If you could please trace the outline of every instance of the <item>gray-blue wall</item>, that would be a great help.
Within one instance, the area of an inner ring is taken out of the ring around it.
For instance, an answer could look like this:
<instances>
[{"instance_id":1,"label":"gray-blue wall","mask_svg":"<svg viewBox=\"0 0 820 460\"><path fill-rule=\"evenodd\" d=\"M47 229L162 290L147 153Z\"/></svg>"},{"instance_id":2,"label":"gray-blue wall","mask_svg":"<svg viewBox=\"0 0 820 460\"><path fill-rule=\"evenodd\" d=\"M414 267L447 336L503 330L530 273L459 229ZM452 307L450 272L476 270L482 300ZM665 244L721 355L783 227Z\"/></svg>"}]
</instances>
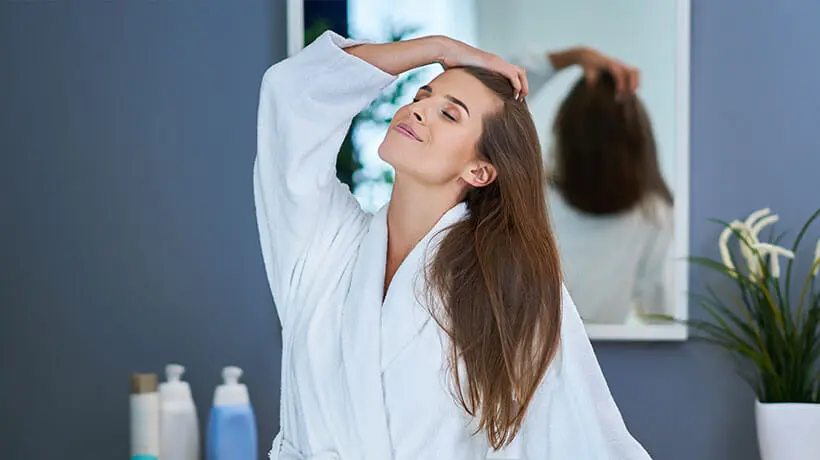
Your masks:
<instances>
[{"instance_id":1,"label":"gray-blue wall","mask_svg":"<svg viewBox=\"0 0 820 460\"><path fill-rule=\"evenodd\" d=\"M2 115L0 178L0 357L0 443L3 459L30 460L56 457L106 460L128 458L128 397L130 372L162 372L167 360L186 364L203 424L224 364L243 366L259 421L261 452L266 452L278 426L279 334L260 254L253 207L251 171L255 148L257 95L261 76L268 65L284 56L284 0L227 0L7 1L0 2L0 108Z\"/></svg>"},{"instance_id":2,"label":"gray-blue wall","mask_svg":"<svg viewBox=\"0 0 820 460\"><path fill-rule=\"evenodd\" d=\"M124 458L128 451L128 374L132 371L160 371L168 359L186 363L203 423L223 364L244 366L259 420L261 449L265 450L277 427L279 339L259 253L253 211L250 172L254 150L256 96L261 72L284 54L284 0L208 1L11 1L0 3L0 392L0 444L7 459L81 458ZM706 218L731 218L768 205L782 216L781 227L795 229L820 202L820 142L816 136L820 110L820 62L814 57L820 6L797 0L779 2L694 0L692 15L691 249L693 253L713 255L717 230ZM733 373L733 363L715 350L695 343L677 344L596 344L599 358L629 426L658 459L749 460L757 457L752 395ZM706 279L700 271L692 272L692 288L699 288Z\"/></svg>"}]
</instances>

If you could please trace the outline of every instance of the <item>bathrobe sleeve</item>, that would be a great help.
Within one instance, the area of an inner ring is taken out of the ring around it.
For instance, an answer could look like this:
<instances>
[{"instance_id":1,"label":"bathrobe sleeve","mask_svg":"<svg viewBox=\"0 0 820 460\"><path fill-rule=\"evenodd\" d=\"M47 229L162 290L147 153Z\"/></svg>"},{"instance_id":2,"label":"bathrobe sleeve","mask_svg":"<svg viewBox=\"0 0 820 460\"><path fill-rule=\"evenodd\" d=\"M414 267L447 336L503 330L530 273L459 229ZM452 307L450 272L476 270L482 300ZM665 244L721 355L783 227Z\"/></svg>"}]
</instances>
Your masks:
<instances>
[{"instance_id":1,"label":"bathrobe sleeve","mask_svg":"<svg viewBox=\"0 0 820 460\"><path fill-rule=\"evenodd\" d=\"M550 367L530 407L520 434L510 447L511 451L507 458L534 460L648 460L650 456L628 430L610 392L580 317L568 292L564 287L563 292L562 336L559 352Z\"/></svg>"},{"instance_id":2,"label":"bathrobe sleeve","mask_svg":"<svg viewBox=\"0 0 820 460\"><path fill-rule=\"evenodd\" d=\"M314 289L323 272L345 260L334 259L335 255L350 254L353 235L364 228L367 217L347 187L337 180L335 166L337 154L354 116L368 106L395 77L346 52L342 49L358 43L328 31L299 53L272 66L264 73L259 96L256 155L253 174L254 196L261 247L269 283L281 322L285 324L288 308L303 301L304 293Z\"/></svg>"}]
</instances>

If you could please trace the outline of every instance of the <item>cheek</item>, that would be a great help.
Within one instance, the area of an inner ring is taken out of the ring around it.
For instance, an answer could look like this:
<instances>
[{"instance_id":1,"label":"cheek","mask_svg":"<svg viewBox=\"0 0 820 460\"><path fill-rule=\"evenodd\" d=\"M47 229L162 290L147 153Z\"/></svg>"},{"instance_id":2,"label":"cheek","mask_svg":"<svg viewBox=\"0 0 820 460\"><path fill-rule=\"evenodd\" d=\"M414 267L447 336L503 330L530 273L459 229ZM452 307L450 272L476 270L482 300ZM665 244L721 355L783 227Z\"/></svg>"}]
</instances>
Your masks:
<instances>
[{"instance_id":1,"label":"cheek","mask_svg":"<svg viewBox=\"0 0 820 460\"><path fill-rule=\"evenodd\" d=\"M443 167L462 169L471 161L475 158L476 152L475 146L476 140L472 132L465 130L457 129L445 130L443 134L436 138L433 147Z\"/></svg>"},{"instance_id":2,"label":"cheek","mask_svg":"<svg viewBox=\"0 0 820 460\"><path fill-rule=\"evenodd\" d=\"M421 160L420 166L424 168L431 180L438 182L450 182L460 176L469 163L475 156L474 142L467 132L450 129L436 136Z\"/></svg>"}]
</instances>

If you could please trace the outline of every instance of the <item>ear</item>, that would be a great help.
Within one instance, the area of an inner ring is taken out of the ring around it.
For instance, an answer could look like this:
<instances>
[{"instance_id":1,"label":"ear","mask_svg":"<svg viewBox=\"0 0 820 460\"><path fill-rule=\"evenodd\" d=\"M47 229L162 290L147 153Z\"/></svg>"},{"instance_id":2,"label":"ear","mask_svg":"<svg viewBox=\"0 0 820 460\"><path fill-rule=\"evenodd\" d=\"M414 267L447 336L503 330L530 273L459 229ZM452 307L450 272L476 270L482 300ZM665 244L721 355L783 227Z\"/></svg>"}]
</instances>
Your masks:
<instances>
[{"instance_id":1,"label":"ear","mask_svg":"<svg viewBox=\"0 0 820 460\"><path fill-rule=\"evenodd\" d=\"M478 160L472 164L466 172L462 175L462 179L473 187L483 187L492 183L497 177L497 170L491 163L482 160Z\"/></svg>"}]
</instances>

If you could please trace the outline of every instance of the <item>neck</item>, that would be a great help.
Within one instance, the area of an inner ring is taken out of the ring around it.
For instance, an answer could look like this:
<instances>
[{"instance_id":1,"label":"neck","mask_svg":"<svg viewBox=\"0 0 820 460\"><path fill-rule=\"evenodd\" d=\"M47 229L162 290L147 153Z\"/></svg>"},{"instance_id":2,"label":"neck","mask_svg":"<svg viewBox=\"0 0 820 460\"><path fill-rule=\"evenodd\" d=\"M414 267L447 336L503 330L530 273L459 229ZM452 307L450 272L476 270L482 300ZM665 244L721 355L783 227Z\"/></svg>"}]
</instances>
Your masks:
<instances>
[{"instance_id":1,"label":"neck","mask_svg":"<svg viewBox=\"0 0 820 460\"><path fill-rule=\"evenodd\" d=\"M385 278L385 293L395 271L412 250L435 225L444 214L458 203L460 192L456 190L438 189L420 185L410 180L404 180L397 174L387 212L388 239L387 262Z\"/></svg>"}]
</instances>

